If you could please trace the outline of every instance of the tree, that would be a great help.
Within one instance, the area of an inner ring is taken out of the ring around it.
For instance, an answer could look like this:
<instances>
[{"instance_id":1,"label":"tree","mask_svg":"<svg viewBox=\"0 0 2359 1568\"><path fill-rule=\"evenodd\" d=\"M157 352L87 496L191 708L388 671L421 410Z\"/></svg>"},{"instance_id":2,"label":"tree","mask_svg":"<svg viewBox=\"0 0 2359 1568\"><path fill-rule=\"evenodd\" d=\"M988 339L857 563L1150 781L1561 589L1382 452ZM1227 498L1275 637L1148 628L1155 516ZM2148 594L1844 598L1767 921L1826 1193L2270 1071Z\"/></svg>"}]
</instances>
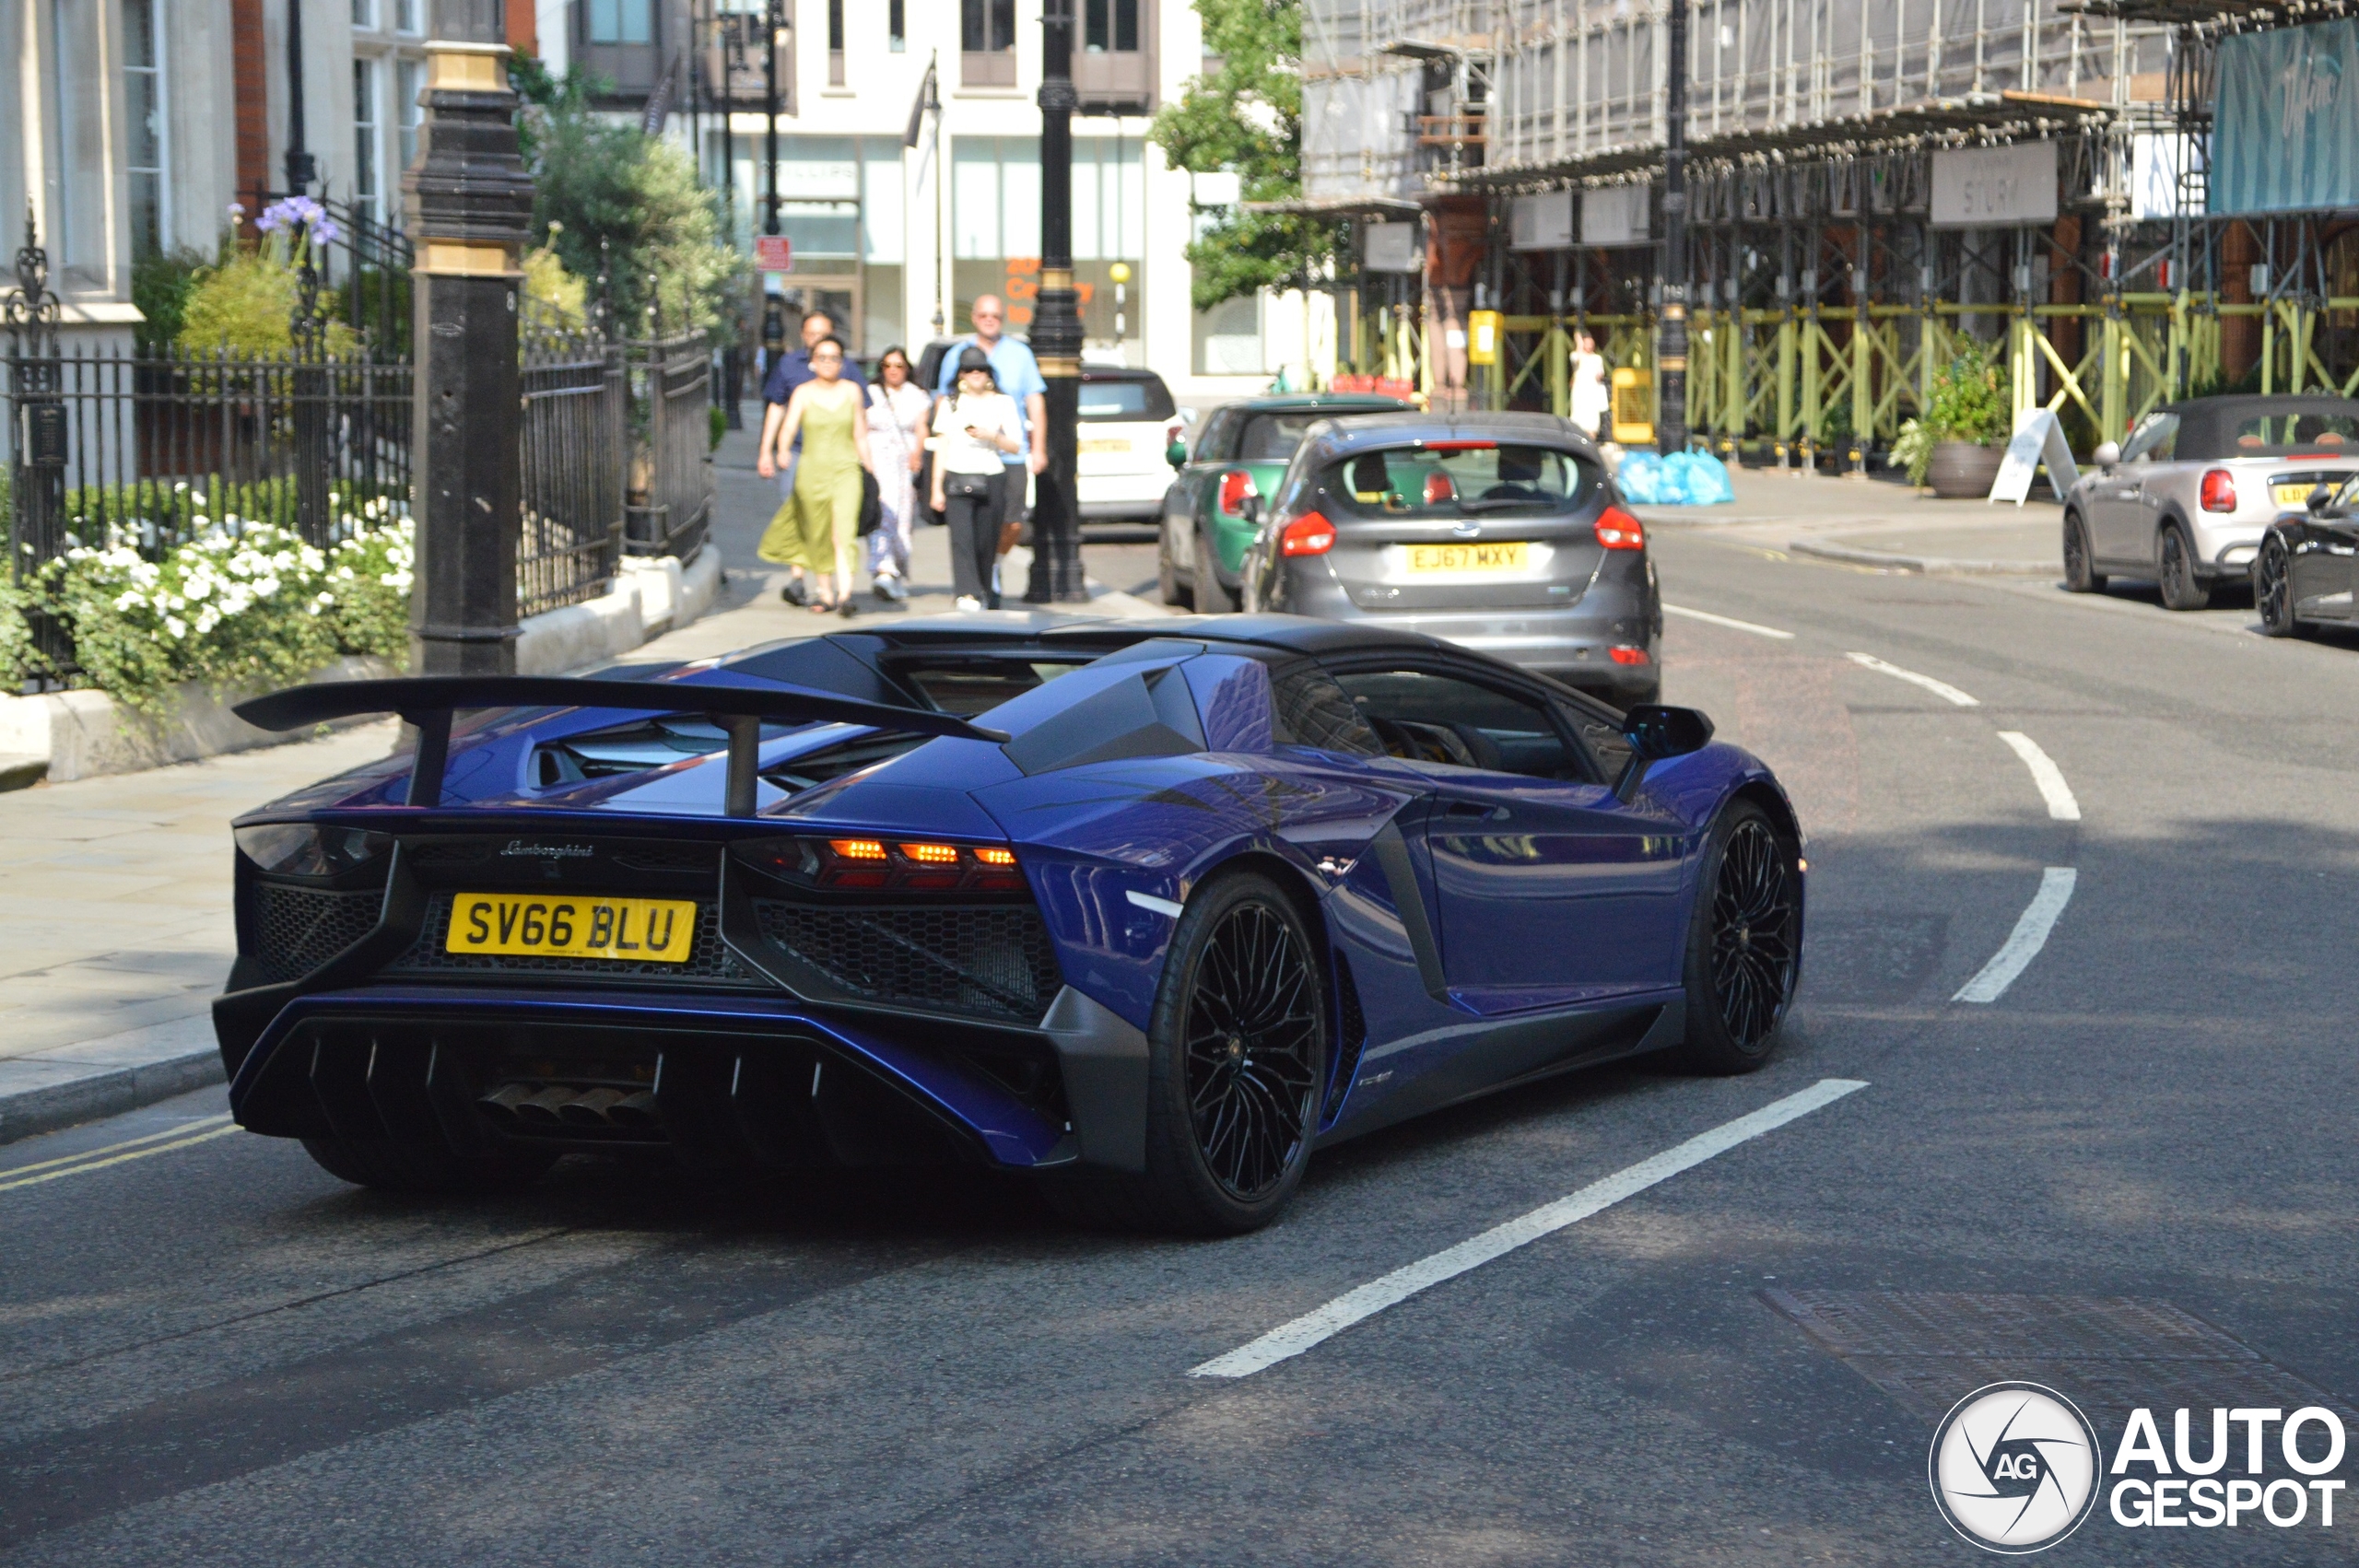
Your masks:
<instances>
[{"instance_id":1,"label":"tree","mask_svg":"<svg viewBox=\"0 0 2359 1568\"><path fill-rule=\"evenodd\" d=\"M734 322L734 301L745 281L745 261L726 244L713 193L700 187L694 160L679 147L630 125L601 120L589 110L590 84L578 69L556 79L536 61L523 56L511 64L511 81L524 100L520 125L524 153L535 181L534 220L535 234L577 278L608 277L607 304L618 331L631 336L643 332L647 305L656 299L666 332L687 325L728 333Z\"/></svg>"},{"instance_id":2,"label":"tree","mask_svg":"<svg viewBox=\"0 0 2359 1568\"><path fill-rule=\"evenodd\" d=\"M1158 113L1150 135L1174 166L1197 173L1233 171L1239 176L1245 204L1271 204L1300 198L1301 28L1297 0L1191 0L1203 24L1205 53L1218 59L1215 69L1189 79L1180 99ZM1199 310L1266 288L1303 287L1317 275L1342 241L1336 220L1238 206L1185 249L1193 275L1192 300Z\"/></svg>"}]
</instances>

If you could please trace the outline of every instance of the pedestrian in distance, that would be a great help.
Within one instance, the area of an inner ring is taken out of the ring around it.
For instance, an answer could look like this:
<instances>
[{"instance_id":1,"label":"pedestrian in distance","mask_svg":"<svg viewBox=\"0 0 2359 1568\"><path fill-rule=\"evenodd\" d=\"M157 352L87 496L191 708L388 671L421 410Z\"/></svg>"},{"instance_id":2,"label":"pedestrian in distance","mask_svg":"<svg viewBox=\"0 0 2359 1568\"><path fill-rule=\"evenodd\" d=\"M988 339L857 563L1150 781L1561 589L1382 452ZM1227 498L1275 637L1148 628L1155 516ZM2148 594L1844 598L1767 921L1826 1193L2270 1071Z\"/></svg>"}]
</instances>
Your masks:
<instances>
[{"instance_id":1,"label":"pedestrian in distance","mask_svg":"<svg viewBox=\"0 0 2359 1568\"><path fill-rule=\"evenodd\" d=\"M933 427L935 451L932 499L934 509L945 513L949 529L957 608L962 612L1001 607L995 575L1006 510L1006 487L1020 481L1021 471L1009 466L1008 458L1024 451L1024 427L1015 404L999 386L989 354L972 345L961 349L952 368L954 391L936 404Z\"/></svg>"},{"instance_id":2,"label":"pedestrian in distance","mask_svg":"<svg viewBox=\"0 0 2359 1568\"><path fill-rule=\"evenodd\" d=\"M1592 334L1580 333L1572 355L1569 417L1571 422L1594 439L1601 437L1612 401L1604 364Z\"/></svg>"},{"instance_id":3,"label":"pedestrian in distance","mask_svg":"<svg viewBox=\"0 0 2359 1568\"><path fill-rule=\"evenodd\" d=\"M788 502L765 532L757 552L762 559L792 566L814 583L806 602L815 612L856 614L852 586L864 470L874 472L863 391L844 374L846 355L839 339L824 336L806 352L815 377L793 391L775 428L767 427L757 465L767 475L776 450L801 442Z\"/></svg>"},{"instance_id":4,"label":"pedestrian in distance","mask_svg":"<svg viewBox=\"0 0 2359 1568\"><path fill-rule=\"evenodd\" d=\"M778 478L782 500L769 525L774 530L780 526L792 504L798 440L775 440L793 392L816 379L811 361L812 350L823 339L835 336L836 325L828 311L816 308L804 311L801 323L802 349L780 357L770 369L763 388L766 405L762 436L757 451L757 471L765 478ZM810 585L798 567L781 592L788 602L801 605L809 602ZM856 363L845 362L842 377L865 397L866 385Z\"/></svg>"},{"instance_id":5,"label":"pedestrian in distance","mask_svg":"<svg viewBox=\"0 0 2359 1568\"><path fill-rule=\"evenodd\" d=\"M969 310L974 333L959 340L945 356L935 392L945 398L957 390L963 351L970 345L985 353L999 391L1012 400L1019 416L1021 444L1004 456L1008 482L1004 486L1003 521L1022 523L1026 514L1028 478L1046 471L1046 386L1029 345L1003 335L1004 306L997 295L979 295Z\"/></svg>"},{"instance_id":6,"label":"pedestrian in distance","mask_svg":"<svg viewBox=\"0 0 2359 1568\"><path fill-rule=\"evenodd\" d=\"M902 347L888 347L877 363L878 382L868 390L867 424L879 493L880 515L877 529L870 535L869 562L876 598L890 603L905 599L917 502L915 478L922 466L932 398L912 381L911 366Z\"/></svg>"}]
</instances>

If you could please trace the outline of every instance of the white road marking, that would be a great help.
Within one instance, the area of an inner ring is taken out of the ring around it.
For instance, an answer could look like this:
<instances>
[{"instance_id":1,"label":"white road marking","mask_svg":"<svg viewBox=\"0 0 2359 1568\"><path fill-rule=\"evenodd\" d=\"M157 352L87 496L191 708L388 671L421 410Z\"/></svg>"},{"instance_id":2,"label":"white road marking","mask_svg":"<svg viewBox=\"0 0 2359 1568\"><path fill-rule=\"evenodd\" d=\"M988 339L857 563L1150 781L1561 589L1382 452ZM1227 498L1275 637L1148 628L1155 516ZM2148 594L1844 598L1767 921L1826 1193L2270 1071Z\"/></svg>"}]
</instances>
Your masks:
<instances>
[{"instance_id":1,"label":"white road marking","mask_svg":"<svg viewBox=\"0 0 2359 1568\"><path fill-rule=\"evenodd\" d=\"M1183 912L1184 907L1181 904L1132 890L1126 890L1126 897L1132 905L1177 919Z\"/></svg>"},{"instance_id":2,"label":"white road marking","mask_svg":"<svg viewBox=\"0 0 2359 1568\"><path fill-rule=\"evenodd\" d=\"M13 1180L0 1178L0 1193L6 1192L191 1146L243 1130L234 1124L219 1127L185 1138L102 1158L93 1159Z\"/></svg>"},{"instance_id":3,"label":"white road marking","mask_svg":"<svg viewBox=\"0 0 2359 1568\"><path fill-rule=\"evenodd\" d=\"M2020 731L1999 731L1999 737L2015 752L2027 766L2053 820L2076 822L2082 818L2076 799L2057 766L2037 744Z\"/></svg>"},{"instance_id":4,"label":"white road marking","mask_svg":"<svg viewBox=\"0 0 2359 1568\"><path fill-rule=\"evenodd\" d=\"M2075 869L2052 867L2045 869L2039 889L2017 922L2009 939L1979 972L1952 998L1954 1001L1987 1003L1997 1001L2041 950L2077 884Z\"/></svg>"},{"instance_id":5,"label":"white road marking","mask_svg":"<svg viewBox=\"0 0 2359 1568\"><path fill-rule=\"evenodd\" d=\"M1686 607L1664 603L1661 606L1663 614L1699 621L1773 639L1792 640L1796 633Z\"/></svg>"},{"instance_id":6,"label":"white road marking","mask_svg":"<svg viewBox=\"0 0 2359 1568\"><path fill-rule=\"evenodd\" d=\"M1347 1328L1428 1289L1585 1219L1708 1160L1868 1086L1864 1081L1830 1078L1684 1141L1555 1201L1355 1289L1242 1346L1191 1369L1190 1376L1242 1378L1311 1349Z\"/></svg>"},{"instance_id":7,"label":"white road marking","mask_svg":"<svg viewBox=\"0 0 2359 1568\"><path fill-rule=\"evenodd\" d=\"M1869 653L1851 650L1846 657L1864 667L1919 686L1959 707L1979 707L1978 700L1967 693L1939 680L1888 662Z\"/></svg>"}]
</instances>

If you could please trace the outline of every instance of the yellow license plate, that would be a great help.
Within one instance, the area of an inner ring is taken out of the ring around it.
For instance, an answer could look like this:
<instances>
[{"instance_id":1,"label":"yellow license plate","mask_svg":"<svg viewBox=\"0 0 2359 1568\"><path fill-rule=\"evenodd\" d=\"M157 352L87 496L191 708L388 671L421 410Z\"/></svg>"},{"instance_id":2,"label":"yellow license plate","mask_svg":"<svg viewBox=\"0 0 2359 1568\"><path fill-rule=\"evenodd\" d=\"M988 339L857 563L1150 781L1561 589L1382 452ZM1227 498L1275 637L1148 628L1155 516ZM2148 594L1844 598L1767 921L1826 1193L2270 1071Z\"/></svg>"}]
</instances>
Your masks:
<instances>
[{"instance_id":1,"label":"yellow license plate","mask_svg":"<svg viewBox=\"0 0 2359 1568\"><path fill-rule=\"evenodd\" d=\"M1408 545L1408 570L1414 574L1440 574L1479 572L1520 571L1528 568L1528 544L1524 542Z\"/></svg>"},{"instance_id":2,"label":"yellow license plate","mask_svg":"<svg viewBox=\"0 0 2359 1568\"><path fill-rule=\"evenodd\" d=\"M2306 483L2276 485L2272 486L2273 500L2280 506L2298 508L2306 505L2314 490L2319 486ZM2330 482L2327 487L2330 488L2341 480Z\"/></svg>"},{"instance_id":3,"label":"yellow license plate","mask_svg":"<svg viewBox=\"0 0 2359 1568\"><path fill-rule=\"evenodd\" d=\"M691 901L634 898L528 895L461 893L455 899L446 949L450 953L592 958L680 963L689 958L698 922L697 905Z\"/></svg>"},{"instance_id":4,"label":"yellow license plate","mask_svg":"<svg viewBox=\"0 0 2359 1568\"><path fill-rule=\"evenodd\" d=\"M1076 451L1085 454L1126 454L1131 451L1133 443L1128 439L1097 439L1080 440Z\"/></svg>"}]
</instances>

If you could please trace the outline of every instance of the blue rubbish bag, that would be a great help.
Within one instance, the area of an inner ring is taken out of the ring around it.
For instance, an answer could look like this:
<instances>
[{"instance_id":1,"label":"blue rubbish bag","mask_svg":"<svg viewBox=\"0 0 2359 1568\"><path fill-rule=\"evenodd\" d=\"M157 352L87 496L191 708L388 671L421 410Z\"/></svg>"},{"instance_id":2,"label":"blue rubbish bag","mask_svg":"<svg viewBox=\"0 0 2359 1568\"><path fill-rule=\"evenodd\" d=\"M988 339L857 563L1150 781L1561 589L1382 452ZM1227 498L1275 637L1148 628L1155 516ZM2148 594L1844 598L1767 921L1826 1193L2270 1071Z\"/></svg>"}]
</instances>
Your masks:
<instances>
[{"instance_id":1,"label":"blue rubbish bag","mask_svg":"<svg viewBox=\"0 0 2359 1568\"><path fill-rule=\"evenodd\" d=\"M1663 503L1700 506L1731 502L1734 498L1733 488L1723 462L1706 451L1683 451L1664 459ZM1676 487L1678 495L1670 493Z\"/></svg>"},{"instance_id":2,"label":"blue rubbish bag","mask_svg":"<svg viewBox=\"0 0 2359 1568\"><path fill-rule=\"evenodd\" d=\"M1651 451L1631 451L1625 457L1615 476L1617 485L1625 501L1634 505L1677 504L1663 494L1664 459Z\"/></svg>"}]
</instances>

